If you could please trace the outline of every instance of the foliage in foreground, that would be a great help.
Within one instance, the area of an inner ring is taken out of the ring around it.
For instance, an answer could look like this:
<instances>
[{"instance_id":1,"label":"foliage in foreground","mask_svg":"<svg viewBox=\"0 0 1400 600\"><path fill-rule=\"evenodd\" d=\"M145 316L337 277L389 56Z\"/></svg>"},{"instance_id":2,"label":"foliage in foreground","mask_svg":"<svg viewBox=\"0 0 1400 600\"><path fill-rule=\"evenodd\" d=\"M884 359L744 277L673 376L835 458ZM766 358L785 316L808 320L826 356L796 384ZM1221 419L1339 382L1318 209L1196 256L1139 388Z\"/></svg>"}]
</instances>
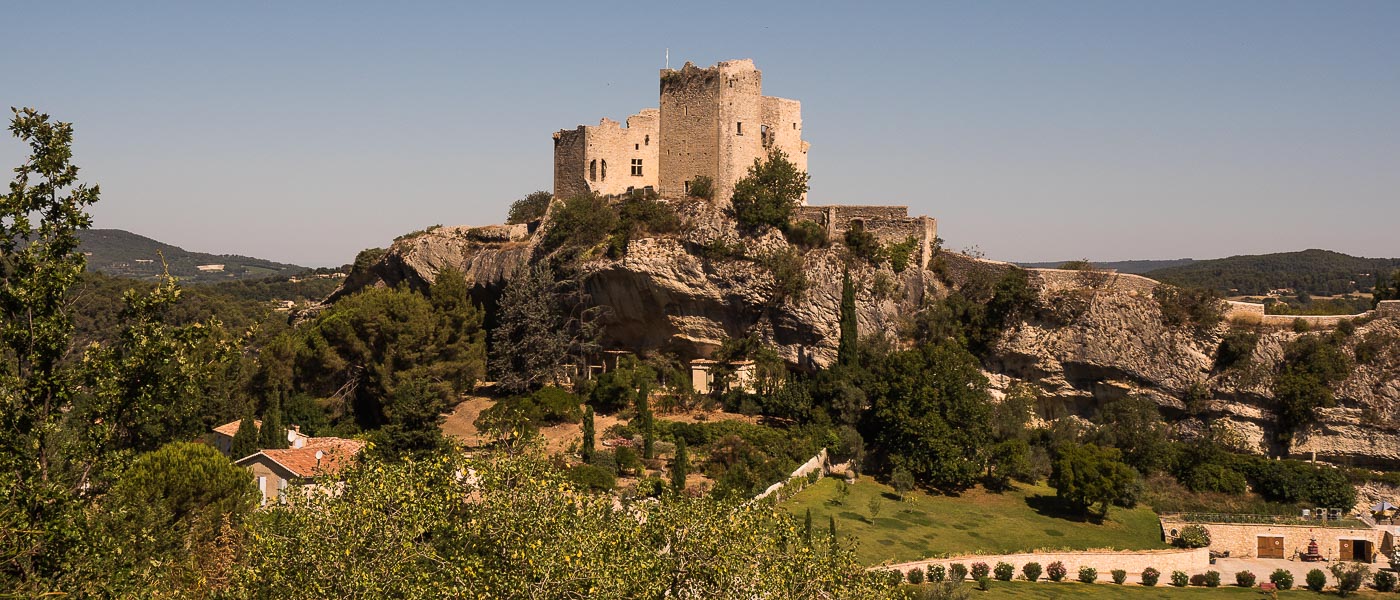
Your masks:
<instances>
[{"instance_id":1,"label":"foliage in foreground","mask_svg":"<svg viewBox=\"0 0 1400 600\"><path fill-rule=\"evenodd\" d=\"M243 598L273 597L273 590L297 589L309 597L385 597L676 598L877 598L882 586L855 564L851 550L822 541L806 542L798 521L767 504L740 505L704 499L671 496L615 509L612 496L590 494L572 486L544 461L527 455L470 461L454 454L417 462L366 464L350 476L340 495L313 494L259 514L250 524L241 563L233 575L231 595Z\"/></svg>"}]
</instances>

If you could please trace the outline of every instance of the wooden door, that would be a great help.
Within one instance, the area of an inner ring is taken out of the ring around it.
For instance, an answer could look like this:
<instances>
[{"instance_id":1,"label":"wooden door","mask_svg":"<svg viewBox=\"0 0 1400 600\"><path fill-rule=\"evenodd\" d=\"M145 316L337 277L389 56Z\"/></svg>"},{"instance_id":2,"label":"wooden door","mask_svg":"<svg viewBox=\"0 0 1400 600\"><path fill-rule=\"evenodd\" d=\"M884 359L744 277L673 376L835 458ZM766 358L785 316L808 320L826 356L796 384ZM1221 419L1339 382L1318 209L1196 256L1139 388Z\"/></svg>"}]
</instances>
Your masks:
<instances>
[{"instance_id":1,"label":"wooden door","mask_svg":"<svg viewBox=\"0 0 1400 600\"><path fill-rule=\"evenodd\" d=\"M1339 541L1339 555L1338 560L1345 561L1350 561L1354 559L1353 545L1352 540L1343 539Z\"/></svg>"},{"instance_id":2,"label":"wooden door","mask_svg":"<svg viewBox=\"0 0 1400 600\"><path fill-rule=\"evenodd\" d=\"M1284 558L1283 537L1261 536L1257 538L1257 551L1256 556L1259 558L1273 558L1280 559Z\"/></svg>"}]
</instances>

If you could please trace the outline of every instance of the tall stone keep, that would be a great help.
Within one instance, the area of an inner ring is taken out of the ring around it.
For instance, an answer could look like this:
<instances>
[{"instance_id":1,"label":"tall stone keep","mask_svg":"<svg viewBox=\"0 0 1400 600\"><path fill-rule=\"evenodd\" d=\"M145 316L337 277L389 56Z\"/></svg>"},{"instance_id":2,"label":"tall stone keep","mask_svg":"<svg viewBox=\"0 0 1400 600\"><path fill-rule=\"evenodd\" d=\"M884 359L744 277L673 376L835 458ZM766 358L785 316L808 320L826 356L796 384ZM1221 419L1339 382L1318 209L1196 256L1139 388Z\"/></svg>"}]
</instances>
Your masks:
<instances>
[{"instance_id":1,"label":"tall stone keep","mask_svg":"<svg viewBox=\"0 0 1400 600\"><path fill-rule=\"evenodd\" d=\"M688 62L682 69L663 69L660 73L660 109L647 109L628 119L627 128L605 119L596 127L585 126L555 133L555 195L562 198L591 191L607 195L653 186L663 197L676 198L690 194L690 184L703 175L713 180L713 198L720 203L730 200L735 182L746 175L749 168L773 148L781 148L800 170L807 171L808 143L801 139L802 126L800 101L762 96L762 75L750 59L723 61L712 67L702 69Z\"/></svg>"}]
</instances>

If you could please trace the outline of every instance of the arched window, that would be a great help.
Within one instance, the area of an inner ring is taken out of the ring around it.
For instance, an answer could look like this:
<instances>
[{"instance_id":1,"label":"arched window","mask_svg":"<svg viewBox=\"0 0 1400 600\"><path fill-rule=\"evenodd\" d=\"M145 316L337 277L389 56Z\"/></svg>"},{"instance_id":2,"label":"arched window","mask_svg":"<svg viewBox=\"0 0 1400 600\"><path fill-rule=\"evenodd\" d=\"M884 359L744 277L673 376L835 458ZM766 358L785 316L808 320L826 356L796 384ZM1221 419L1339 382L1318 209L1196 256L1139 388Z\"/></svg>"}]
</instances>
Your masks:
<instances>
[{"instance_id":1,"label":"arched window","mask_svg":"<svg viewBox=\"0 0 1400 600\"><path fill-rule=\"evenodd\" d=\"M589 177L590 181L597 181L597 159L590 161L589 168Z\"/></svg>"},{"instance_id":2,"label":"arched window","mask_svg":"<svg viewBox=\"0 0 1400 600\"><path fill-rule=\"evenodd\" d=\"M606 181L607 167L606 160L604 158L601 162L600 179Z\"/></svg>"}]
</instances>

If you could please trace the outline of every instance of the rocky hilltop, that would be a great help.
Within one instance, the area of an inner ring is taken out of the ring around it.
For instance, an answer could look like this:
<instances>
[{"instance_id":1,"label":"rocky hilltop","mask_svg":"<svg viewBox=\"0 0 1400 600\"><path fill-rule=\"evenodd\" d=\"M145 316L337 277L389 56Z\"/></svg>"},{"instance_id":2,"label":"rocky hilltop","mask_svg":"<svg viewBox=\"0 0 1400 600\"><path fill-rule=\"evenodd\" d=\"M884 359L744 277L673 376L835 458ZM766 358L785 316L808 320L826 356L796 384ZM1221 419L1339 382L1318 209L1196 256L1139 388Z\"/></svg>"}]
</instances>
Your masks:
<instances>
[{"instance_id":1,"label":"rocky hilltop","mask_svg":"<svg viewBox=\"0 0 1400 600\"><path fill-rule=\"evenodd\" d=\"M677 233L633 238L620 258L595 251L579 264L579 275L594 304L606 307L604 347L641 353L671 352L683 359L708 356L726 339L755 334L797 369L830 366L836 358L843 272L849 267L856 286L860 335L899 337L919 310L982 271L996 271L1018 267L941 250L925 269L916 264L900 272L852 260L840 240L799 253L808 286L799 295L786 294L762 258L791 247L776 231L744 237L730 218L701 201L676 206L685 226ZM1287 328L1264 328L1245 367L1221 370L1216 365L1217 351L1232 326L1226 323L1206 328L1167 324L1153 290L1159 283L1139 276L1031 269L1028 277L1039 293L1033 313L1005 330L983 365L996 390L1026 382L1041 391L1040 413L1046 420L1089 416L1103 402L1130 394L1152 398L1183 435L1190 435L1218 422L1236 432L1246 450L1269 453L1275 424L1270 380L1283 357L1285 345L1302 334ZM1355 363L1346 379L1332 387L1338 403L1296 436L1292 455L1352 464L1400 468L1400 426L1394 416L1400 405L1400 318L1365 319L1339 346L1353 360L1362 341L1388 340L1377 357ZM542 221L529 225L437 228L398 240L375 260L357 268L328 302L369 286L431 283L439 270L451 267L464 272L482 301L492 307L503 286L521 266L551 259L539 242L552 223L548 213Z\"/></svg>"}]
</instances>

